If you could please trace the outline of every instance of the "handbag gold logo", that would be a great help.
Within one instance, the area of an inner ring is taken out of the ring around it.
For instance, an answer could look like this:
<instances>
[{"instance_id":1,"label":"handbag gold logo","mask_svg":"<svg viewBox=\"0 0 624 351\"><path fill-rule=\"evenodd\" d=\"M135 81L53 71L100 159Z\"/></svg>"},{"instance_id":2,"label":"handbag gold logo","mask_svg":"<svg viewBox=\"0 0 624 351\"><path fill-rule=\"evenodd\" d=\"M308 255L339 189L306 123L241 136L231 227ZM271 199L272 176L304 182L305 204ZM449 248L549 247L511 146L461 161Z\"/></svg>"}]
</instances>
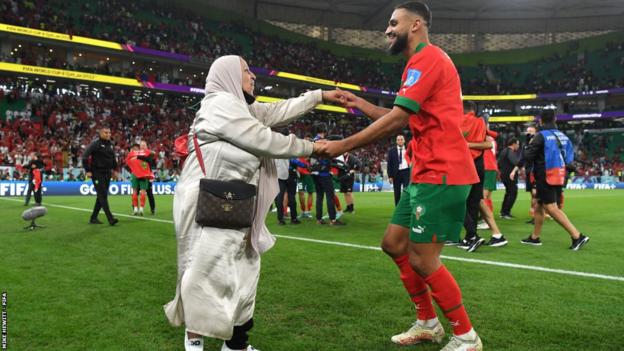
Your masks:
<instances>
[{"instance_id":1,"label":"handbag gold logo","mask_svg":"<svg viewBox=\"0 0 624 351\"><path fill-rule=\"evenodd\" d=\"M226 212L231 212L234 206L230 204L222 204L221 206L225 213Z\"/></svg>"}]
</instances>

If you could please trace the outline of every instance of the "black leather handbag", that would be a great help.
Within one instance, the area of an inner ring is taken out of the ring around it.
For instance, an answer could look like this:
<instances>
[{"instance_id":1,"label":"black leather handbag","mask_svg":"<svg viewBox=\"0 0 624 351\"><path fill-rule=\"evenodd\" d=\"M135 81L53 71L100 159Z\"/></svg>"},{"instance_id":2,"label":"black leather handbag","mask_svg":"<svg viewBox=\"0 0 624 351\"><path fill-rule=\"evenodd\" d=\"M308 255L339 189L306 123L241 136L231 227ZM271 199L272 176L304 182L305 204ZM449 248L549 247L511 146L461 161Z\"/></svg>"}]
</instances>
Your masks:
<instances>
[{"instance_id":1,"label":"black leather handbag","mask_svg":"<svg viewBox=\"0 0 624 351\"><path fill-rule=\"evenodd\" d=\"M225 181L202 178L204 179L200 179L199 192L197 203L195 221L199 224L203 226L228 229L235 229L251 227L255 213L256 199L256 186L247 183L241 180ZM194 134L193 139L197 159L203 174L206 175L202 152L196 137Z\"/></svg>"},{"instance_id":2,"label":"black leather handbag","mask_svg":"<svg viewBox=\"0 0 624 351\"><path fill-rule=\"evenodd\" d=\"M195 220L199 225L219 228L232 229L251 227L253 222L256 196L256 186L247 183L243 181L223 181L208 179L201 179L200 182Z\"/></svg>"}]
</instances>

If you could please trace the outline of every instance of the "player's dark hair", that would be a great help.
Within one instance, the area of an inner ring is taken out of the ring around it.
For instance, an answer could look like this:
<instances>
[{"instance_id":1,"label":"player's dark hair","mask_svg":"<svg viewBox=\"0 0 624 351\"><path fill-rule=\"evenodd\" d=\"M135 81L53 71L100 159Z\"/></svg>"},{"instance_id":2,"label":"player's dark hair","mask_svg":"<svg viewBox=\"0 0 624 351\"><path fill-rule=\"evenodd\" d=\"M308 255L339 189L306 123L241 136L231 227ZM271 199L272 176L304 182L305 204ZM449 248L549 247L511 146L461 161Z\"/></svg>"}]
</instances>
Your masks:
<instances>
[{"instance_id":1,"label":"player's dark hair","mask_svg":"<svg viewBox=\"0 0 624 351\"><path fill-rule=\"evenodd\" d=\"M541 115L540 118L542 124L550 123L554 123L555 119L555 115L554 110L543 110Z\"/></svg>"},{"instance_id":2,"label":"player's dark hair","mask_svg":"<svg viewBox=\"0 0 624 351\"><path fill-rule=\"evenodd\" d=\"M475 113L477 112L477 108L476 103L472 102L474 101L464 100L463 103L463 107L464 113L474 112Z\"/></svg>"},{"instance_id":3,"label":"player's dark hair","mask_svg":"<svg viewBox=\"0 0 624 351\"><path fill-rule=\"evenodd\" d=\"M132 146L132 148L140 148L140 144L138 143L133 143Z\"/></svg>"},{"instance_id":4,"label":"player's dark hair","mask_svg":"<svg viewBox=\"0 0 624 351\"><path fill-rule=\"evenodd\" d=\"M515 144L519 142L519 140L517 138L513 137L509 139L507 143L507 146L510 146Z\"/></svg>"},{"instance_id":5,"label":"player's dark hair","mask_svg":"<svg viewBox=\"0 0 624 351\"><path fill-rule=\"evenodd\" d=\"M396 6L395 9L404 9L408 11L418 15L422 17L425 21L427 28L431 29L432 17L432 12L426 4L416 1L409 1L404 3L403 3Z\"/></svg>"}]
</instances>

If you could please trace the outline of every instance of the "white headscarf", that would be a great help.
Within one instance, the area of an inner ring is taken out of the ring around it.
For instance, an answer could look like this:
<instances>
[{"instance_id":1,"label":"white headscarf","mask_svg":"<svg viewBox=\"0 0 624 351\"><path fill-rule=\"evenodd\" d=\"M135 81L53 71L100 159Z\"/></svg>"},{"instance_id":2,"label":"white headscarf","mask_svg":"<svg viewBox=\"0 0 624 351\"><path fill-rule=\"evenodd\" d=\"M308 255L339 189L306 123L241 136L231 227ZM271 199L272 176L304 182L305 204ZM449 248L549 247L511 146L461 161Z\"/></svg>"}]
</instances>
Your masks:
<instances>
[{"instance_id":1,"label":"white headscarf","mask_svg":"<svg viewBox=\"0 0 624 351\"><path fill-rule=\"evenodd\" d=\"M242 88L242 82L241 57L234 55L221 56L213 62L210 68L206 79L205 92L206 95L218 92L227 92L232 94L244 102L245 99Z\"/></svg>"}]
</instances>

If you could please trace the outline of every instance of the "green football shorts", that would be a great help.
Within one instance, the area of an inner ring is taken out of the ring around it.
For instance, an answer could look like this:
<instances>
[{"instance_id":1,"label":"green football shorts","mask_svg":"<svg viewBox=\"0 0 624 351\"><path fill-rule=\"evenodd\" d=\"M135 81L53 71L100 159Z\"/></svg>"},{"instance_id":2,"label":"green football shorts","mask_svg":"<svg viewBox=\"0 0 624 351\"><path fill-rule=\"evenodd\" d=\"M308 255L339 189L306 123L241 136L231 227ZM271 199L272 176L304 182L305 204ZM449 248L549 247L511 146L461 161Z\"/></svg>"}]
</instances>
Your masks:
<instances>
[{"instance_id":1,"label":"green football shorts","mask_svg":"<svg viewBox=\"0 0 624 351\"><path fill-rule=\"evenodd\" d=\"M314 193L316 192L314 180L311 174L304 174L299 178L298 187L298 191L304 191L308 193Z\"/></svg>"},{"instance_id":2,"label":"green football shorts","mask_svg":"<svg viewBox=\"0 0 624 351\"><path fill-rule=\"evenodd\" d=\"M485 190L494 191L496 191L497 175L497 171L490 170L486 170L485 172L484 187Z\"/></svg>"},{"instance_id":3,"label":"green football shorts","mask_svg":"<svg viewBox=\"0 0 624 351\"><path fill-rule=\"evenodd\" d=\"M417 243L442 243L446 241L459 241L466 210L466 201L472 185L422 184L410 184L403 192L392 217L391 223L405 227L410 229L410 241Z\"/></svg>"},{"instance_id":4,"label":"green football shorts","mask_svg":"<svg viewBox=\"0 0 624 351\"><path fill-rule=\"evenodd\" d=\"M133 189L146 190L148 189L149 185L149 179L147 178L137 178L136 176L132 175L131 176L131 185Z\"/></svg>"},{"instance_id":5,"label":"green football shorts","mask_svg":"<svg viewBox=\"0 0 624 351\"><path fill-rule=\"evenodd\" d=\"M332 181L334 188L335 191L338 192L340 191L340 182L337 176L333 175L332 176Z\"/></svg>"}]
</instances>

